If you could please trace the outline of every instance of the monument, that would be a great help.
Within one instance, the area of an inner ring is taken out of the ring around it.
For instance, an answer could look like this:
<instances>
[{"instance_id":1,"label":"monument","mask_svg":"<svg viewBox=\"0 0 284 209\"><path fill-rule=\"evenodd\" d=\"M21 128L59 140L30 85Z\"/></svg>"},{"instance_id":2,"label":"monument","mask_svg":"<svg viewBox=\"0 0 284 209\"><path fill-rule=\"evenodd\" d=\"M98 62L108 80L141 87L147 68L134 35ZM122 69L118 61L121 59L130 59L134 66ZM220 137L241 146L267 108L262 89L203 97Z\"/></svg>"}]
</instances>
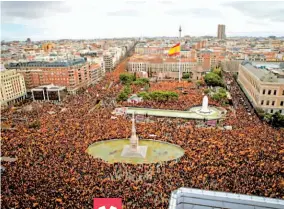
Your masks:
<instances>
[{"instance_id":1,"label":"monument","mask_svg":"<svg viewBox=\"0 0 284 209\"><path fill-rule=\"evenodd\" d=\"M208 98L205 94L204 98L203 96L202 107L200 111L202 113L210 113L211 112L209 108L208 107Z\"/></svg>"},{"instance_id":2,"label":"monument","mask_svg":"<svg viewBox=\"0 0 284 209\"><path fill-rule=\"evenodd\" d=\"M124 157L142 158L145 158L147 153L147 146L139 146L139 139L137 135L136 136L135 119L134 114L133 112L132 119L132 131L130 139L130 145L124 145L123 152L122 150L121 156Z\"/></svg>"}]
</instances>

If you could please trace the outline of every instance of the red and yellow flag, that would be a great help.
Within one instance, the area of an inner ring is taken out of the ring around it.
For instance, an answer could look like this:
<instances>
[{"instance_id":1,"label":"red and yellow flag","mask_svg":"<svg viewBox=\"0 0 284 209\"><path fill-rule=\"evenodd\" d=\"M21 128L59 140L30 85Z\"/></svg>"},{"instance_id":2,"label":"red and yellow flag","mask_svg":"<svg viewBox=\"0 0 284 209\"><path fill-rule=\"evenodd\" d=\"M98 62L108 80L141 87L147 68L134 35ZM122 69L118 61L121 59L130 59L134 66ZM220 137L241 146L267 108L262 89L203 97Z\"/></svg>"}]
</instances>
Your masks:
<instances>
[{"instance_id":1,"label":"red and yellow flag","mask_svg":"<svg viewBox=\"0 0 284 209\"><path fill-rule=\"evenodd\" d=\"M170 56L179 55L180 53L180 43L177 44L171 48L169 50L168 55Z\"/></svg>"}]
</instances>

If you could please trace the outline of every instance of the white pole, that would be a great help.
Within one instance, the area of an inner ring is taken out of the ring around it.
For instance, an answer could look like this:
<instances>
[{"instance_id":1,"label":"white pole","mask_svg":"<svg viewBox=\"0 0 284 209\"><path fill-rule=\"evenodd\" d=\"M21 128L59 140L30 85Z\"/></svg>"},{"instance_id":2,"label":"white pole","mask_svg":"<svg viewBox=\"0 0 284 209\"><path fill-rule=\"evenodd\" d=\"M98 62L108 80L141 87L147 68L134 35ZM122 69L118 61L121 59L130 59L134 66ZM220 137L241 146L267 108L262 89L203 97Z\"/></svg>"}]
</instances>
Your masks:
<instances>
[{"instance_id":1,"label":"white pole","mask_svg":"<svg viewBox=\"0 0 284 209\"><path fill-rule=\"evenodd\" d=\"M181 80L181 56L180 54L179 61L179 83Z\"/></svg>"}]
</instances>

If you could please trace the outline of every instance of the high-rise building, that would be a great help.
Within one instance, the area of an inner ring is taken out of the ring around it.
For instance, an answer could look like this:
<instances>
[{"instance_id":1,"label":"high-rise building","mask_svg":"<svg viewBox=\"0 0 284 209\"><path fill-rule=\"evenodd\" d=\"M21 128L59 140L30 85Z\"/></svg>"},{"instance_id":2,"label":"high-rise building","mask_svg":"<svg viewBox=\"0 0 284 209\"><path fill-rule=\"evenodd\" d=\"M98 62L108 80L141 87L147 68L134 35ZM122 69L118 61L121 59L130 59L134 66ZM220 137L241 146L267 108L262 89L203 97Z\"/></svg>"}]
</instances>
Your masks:
<instances>
[{"instance_id":1,"label":"high-rise building","mask_svg":"<svg viewBox=\"0 0 284 209\"><path fill-rule=\"evenodd\" d=\"M225 25L219 24L218 27L217 38L220 39L225 39L226 38L225 31Z\"/></svg>"}]
</instances>

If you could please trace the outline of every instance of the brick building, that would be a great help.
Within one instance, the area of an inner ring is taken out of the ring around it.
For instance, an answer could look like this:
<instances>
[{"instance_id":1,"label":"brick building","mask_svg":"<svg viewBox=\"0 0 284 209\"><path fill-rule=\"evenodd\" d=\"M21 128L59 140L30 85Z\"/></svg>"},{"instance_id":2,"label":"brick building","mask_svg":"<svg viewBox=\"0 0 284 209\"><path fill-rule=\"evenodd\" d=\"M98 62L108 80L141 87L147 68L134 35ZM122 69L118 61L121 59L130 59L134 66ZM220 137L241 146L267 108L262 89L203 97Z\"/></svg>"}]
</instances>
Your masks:
<instances>
[{"instance_id":1,"label":"brick building","mask_svg":"<svg viewBox=\"0 0 284 209\"><path fill-rule=\"evenodd\" d=\"M7 69L14 69L20 73L24 76L27 89L29 90L35 87L52 84L66 87L68 92L75 93L79 89L90 85L96 82L100 78L98 77L104 76L104 72L100 65L87 63L84 59L73 59L73 60L50 62L43 62L37 61L21 63L11 63L6 66Z\"/></svg>"}]
</instances>

